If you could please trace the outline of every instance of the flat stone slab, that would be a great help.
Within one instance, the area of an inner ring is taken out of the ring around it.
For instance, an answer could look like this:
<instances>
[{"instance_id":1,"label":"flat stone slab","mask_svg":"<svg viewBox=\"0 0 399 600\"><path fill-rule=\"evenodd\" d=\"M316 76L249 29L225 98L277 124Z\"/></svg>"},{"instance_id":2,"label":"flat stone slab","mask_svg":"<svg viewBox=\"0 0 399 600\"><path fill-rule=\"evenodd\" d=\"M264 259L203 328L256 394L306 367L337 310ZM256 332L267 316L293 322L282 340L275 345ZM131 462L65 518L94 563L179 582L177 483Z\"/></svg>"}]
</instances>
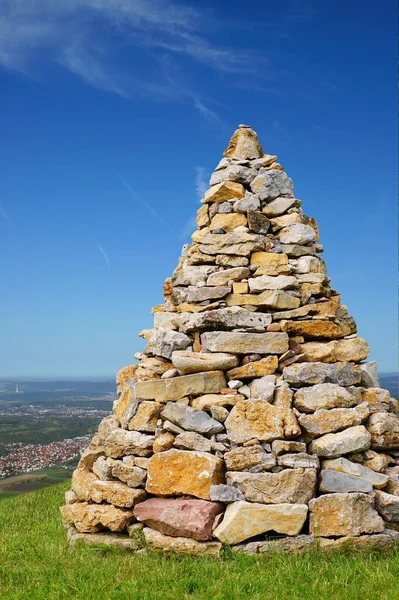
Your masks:
<instances>
[{"instance_id":1,"label":"flat stone slab","mask_svg":"<svg viewBox=\"0 0 399 600\"><path fill-rule=\"evenodd\" d=\"M274 332L258 334L227 332L206 332L201 335L201 340L204 350L210 352L225 352L239 354L249 354L253 353L266 354L282 354L288 350L288 335L284 333Z\"/></svg>"},{"instance_id":2,"label":"flat stone slab","mask_svg":"<svg viewBox=\"0 0 399 600\"><path fill-rule=\"evenodd\" d=\"M226 483L238 488L244 495L247 501L268 504L290 503L305 504L315 495L316 487L317 471L314 469L307 469L294 468L290 469L285 469L277 473L262 473L226 472Z\"/></svg>"},{"instance_id":3,"label":"flat stone slab","mask_svg":"<svg viewBox=\"0 0 399 600\"><path fill-rule=\"evenodd\" d=\"M137 505L134 511L134 515L140 522L144 522L148 526L166 535L177 537L186 537L201 541L206 541L212 539L212 527L215 517L223 511L224 507L222 504L198 499L174 499L152 498Z\"/></svg>"},{"instance_id":4,"label":"flat stone slab","mask_svg":"<svg viewBox=\"0 0 399 600\"><path fill-rule=\"evenodd\" d=\"M170 552L200 556L209 556L218 557L222 548L222 544L216 541L206 542L197 541L191 538L181 537L176 537L168 536L146 526L143 530L147 547L154 550L161 550L166 553Z\"/></svg>"},{"instance_id":5,"label":"flat stone slab","mask_svg":"<svg viewBox=\"0 0 399 600\"><path fill-rule=\"evenodd\" d=\"M154 400L162 402L177 400L189 395L199 395L212 393L216 393L227 386L225 375L222 371L210 371L208 372L198 373L180 376L169 379L156 379L145 381L140 381L136 383L135 390L137 398L141 400Z\"/></svg>"},{"instance_id":6,"label":"flat stone slab","mask_svg":"<svg viewBox=\"0 0 399 600\"><path fill-rule=\"evenodd\" d=\"M308 508L306 504L281 504L267 505L240 501L228 505L225 512L222 522L215 528L214 534L221 542L229 544L235 544L247 539L268 531L273 531L289 535L297 535L302 528L307 516Z\"/></svg>"}]
</instances>

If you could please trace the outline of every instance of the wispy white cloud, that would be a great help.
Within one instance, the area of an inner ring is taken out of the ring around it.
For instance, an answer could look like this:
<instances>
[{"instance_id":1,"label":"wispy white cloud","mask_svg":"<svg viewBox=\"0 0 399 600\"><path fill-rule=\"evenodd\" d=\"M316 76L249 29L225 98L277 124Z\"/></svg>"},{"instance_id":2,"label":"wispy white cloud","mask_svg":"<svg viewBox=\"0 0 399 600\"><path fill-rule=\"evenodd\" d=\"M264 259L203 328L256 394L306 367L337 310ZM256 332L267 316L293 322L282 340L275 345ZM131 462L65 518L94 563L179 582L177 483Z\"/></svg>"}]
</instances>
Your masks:
<instances>
[{"instance_id":1,"label":"wispy white cloud","mask_svg":"<svg viewBox=\"0 0 399 600\"><path fill-rule=\"evenodd\" d=\"M110 262L108 256L103 247L99 244L97 244L97 247L99 251L102 255L104 259L108 269L110 268Z\"/></svg>"},{"instance_id":2,"label":"wispy white cloud","mask_svg":"<svg viewBox=\"0 0 399 600\"><path fill-rule=\"evenodd\" d=\"M207 173L207 171L204 167L198 166L196 168L196 190L197 196L199 200L203 198L208 188Z\"/></svg>"},{"instance_id":3,"label":"wispy white cloud","mask_svg":"<svg viewBox=\"0 0 399 600\"><path fill-rule=\"evenodd\" d=\"M205 104L195 82L189 81L190 68L187 68L187 60L224 76L239 73L255 73L261 64L263 73L268 62L255 52L221 44L214 34L221 28L228 28L202 7L172 0L56 0L0 0L0 66L33 76L39 67L43 70L50 63L60 65L92 86L129 98L139 95L149 96L157 100L179 99L193 103L201 116L209 122L221 124L219 116ZM138 50L138 60L126 62L126 51L130 48Z\"/></svg>"},{"instance_id":4,"label":"wispy white cloud","mask_svg":"<svg viewBox=\"0 0 399 600\"><path fill-rule=\"evenodd\" d=\"M344 136L348 136L348 134L344 132L340 131L330 128L322 127L324 126L313 125L313 127L319 130L338 135Z\"/></svg>"},{"instance_id":5,"label":"wispy white cloud","mask_svg":"<svg viewBox=\"0 0 399 600\"><path fill-rule=\"evenodd\" d=\"M311 1L307 0L288 0L287 6L286 6L284 14L284 18L288 21L303 23L310 22L313 20L316 15L316 11Z\"/></svg>"},{"instance_id":6,"label":"wispy white cloud","mask_svg":"<svg viewBox=\"0 0 399 600\"><path fill-rule=\"evenodd\" d=\"M145 208L148 212L164 226L165 226L169 229L172 229L171 225L159 214L157 210L143 199L132 187L121 175L117 173L116 175L120 180L123 184L126 190L133 201L140 206Z\"/></svg>"},{"instance_id":7,"label":"wispy white cloud","mask_svg":"<svg viewBox=\"0 0 399 600\"><path fill-rule=\"evenodd\" d=\"M0 215L5 222L10 232L12 229L11 222L1 202L0 203Z\"/></svg>"}]
</instances>

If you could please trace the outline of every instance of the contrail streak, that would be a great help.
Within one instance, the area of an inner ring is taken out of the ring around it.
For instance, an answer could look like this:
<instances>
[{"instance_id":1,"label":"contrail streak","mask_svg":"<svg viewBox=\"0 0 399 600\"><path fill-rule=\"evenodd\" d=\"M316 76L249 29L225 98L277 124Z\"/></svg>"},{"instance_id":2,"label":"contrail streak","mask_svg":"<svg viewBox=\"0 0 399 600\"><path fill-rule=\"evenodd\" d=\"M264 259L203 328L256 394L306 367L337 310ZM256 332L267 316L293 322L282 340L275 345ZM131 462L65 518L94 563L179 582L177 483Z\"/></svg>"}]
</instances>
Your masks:
<instances>
[{"instance_id":1,"label":"contrail streak","mask_svg":"<svg viewBox=\"0 0 399 600\"><path fill-rule=\"evenodd\" d=\"M100 244L97 244L97 247L100 252L103 256L106 263L108 269L110 268L110 264L109 259L104 249L103 248Z\"/></svg>"},{"instance_id":2,"label":"contrail streak","mask_svg":"<svg viewBox=\"0 0 399 600\"><path fill-rule=\"evenodd\" d=\"M149 213L159 221L163 225L172 230L172 228L158 212L149 204L142 198L136 192L130 185L121 175L117 173L117 177L121 180L130 196L136 203L140 204L146 208Z\"/></svg>"}]
</instances>

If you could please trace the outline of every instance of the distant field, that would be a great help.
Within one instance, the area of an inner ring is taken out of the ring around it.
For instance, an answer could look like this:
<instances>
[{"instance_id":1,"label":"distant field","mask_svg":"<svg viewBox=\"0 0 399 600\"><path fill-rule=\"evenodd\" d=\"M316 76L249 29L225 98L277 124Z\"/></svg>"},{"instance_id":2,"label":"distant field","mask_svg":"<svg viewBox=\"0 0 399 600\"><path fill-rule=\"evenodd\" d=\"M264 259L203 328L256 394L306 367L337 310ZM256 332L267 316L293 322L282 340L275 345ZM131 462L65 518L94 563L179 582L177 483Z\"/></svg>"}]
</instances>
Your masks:
<instances>
[{"instance_id":1,"label":"distant field","mask_svg":"<svg viewBox=\"0 0 399 600\"><path fill-rule=\"evenodd\" d=\"M2 444L20 442L24 444L47 444L56 441L61 441L65 439L83 436L87 435L88 431L96 429L101 418L99 417L74 416L68 417L61 416L41 417L22 416L6 415L2 414L0 422L0 455Z\"/></svg>"},{"instance_id":2,"label":"distant field","mask_svg":"<svg viewBox=\"0 0 399 600\"><path fill-rule=\"evenodd\" d=\"M35 491L61 482L71 478L71 470L67 469L49 469L51 468L38 471L17 475L0 480L0 500L13 496L12 497L25 493Z\"/></svg>"},{"instance_id":3,"label":"distant field","mask_svg":"<svg viewBox=\"0 0 399 600\"><path fill-rule=\"evenodd\" d=\"M0 600L256 600L399 600L399 553L384 554L374 553L350 553L330 554L320 551L309 554L289 556L275 553L258 557L244 556L231 558L228 551L223 559L179 557L153 553L146 555L131 555L104 546L80 548L72 552L68 549L65 530L61 522L59 507L64 502L64 492L69 486L69 481L58 485L14 498L8 498L0 503Z\"/></svg>"}]
</instances>

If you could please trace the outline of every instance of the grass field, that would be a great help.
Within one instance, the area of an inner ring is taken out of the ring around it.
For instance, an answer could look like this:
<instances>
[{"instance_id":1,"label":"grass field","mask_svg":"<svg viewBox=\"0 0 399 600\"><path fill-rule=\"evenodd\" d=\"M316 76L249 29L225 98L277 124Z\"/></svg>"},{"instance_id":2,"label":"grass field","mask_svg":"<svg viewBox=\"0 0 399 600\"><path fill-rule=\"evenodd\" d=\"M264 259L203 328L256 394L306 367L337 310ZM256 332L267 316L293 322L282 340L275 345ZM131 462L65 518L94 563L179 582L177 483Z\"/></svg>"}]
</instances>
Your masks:
<instances>
[{"instance_id":1,"label":"grass field","mask_svg":"<svg viewBox=\"0 0 399 600\"><path fill-rule=\"evenodd\" d=\"M220 560L167 557L159 554L133 555L105 548L83 547L71 553L67 547L65 530L62 526L58 508L63 502L63 493L69 486L69 481L41 490L5 499L0 504L0 599L5 600L53 600L64 599L99 600L310 600L399 600L399 553L384 554L339 554L331 555L321 552L300 556L269 555L258 558L244 556Z\"/></svg>"}]
</instances>

